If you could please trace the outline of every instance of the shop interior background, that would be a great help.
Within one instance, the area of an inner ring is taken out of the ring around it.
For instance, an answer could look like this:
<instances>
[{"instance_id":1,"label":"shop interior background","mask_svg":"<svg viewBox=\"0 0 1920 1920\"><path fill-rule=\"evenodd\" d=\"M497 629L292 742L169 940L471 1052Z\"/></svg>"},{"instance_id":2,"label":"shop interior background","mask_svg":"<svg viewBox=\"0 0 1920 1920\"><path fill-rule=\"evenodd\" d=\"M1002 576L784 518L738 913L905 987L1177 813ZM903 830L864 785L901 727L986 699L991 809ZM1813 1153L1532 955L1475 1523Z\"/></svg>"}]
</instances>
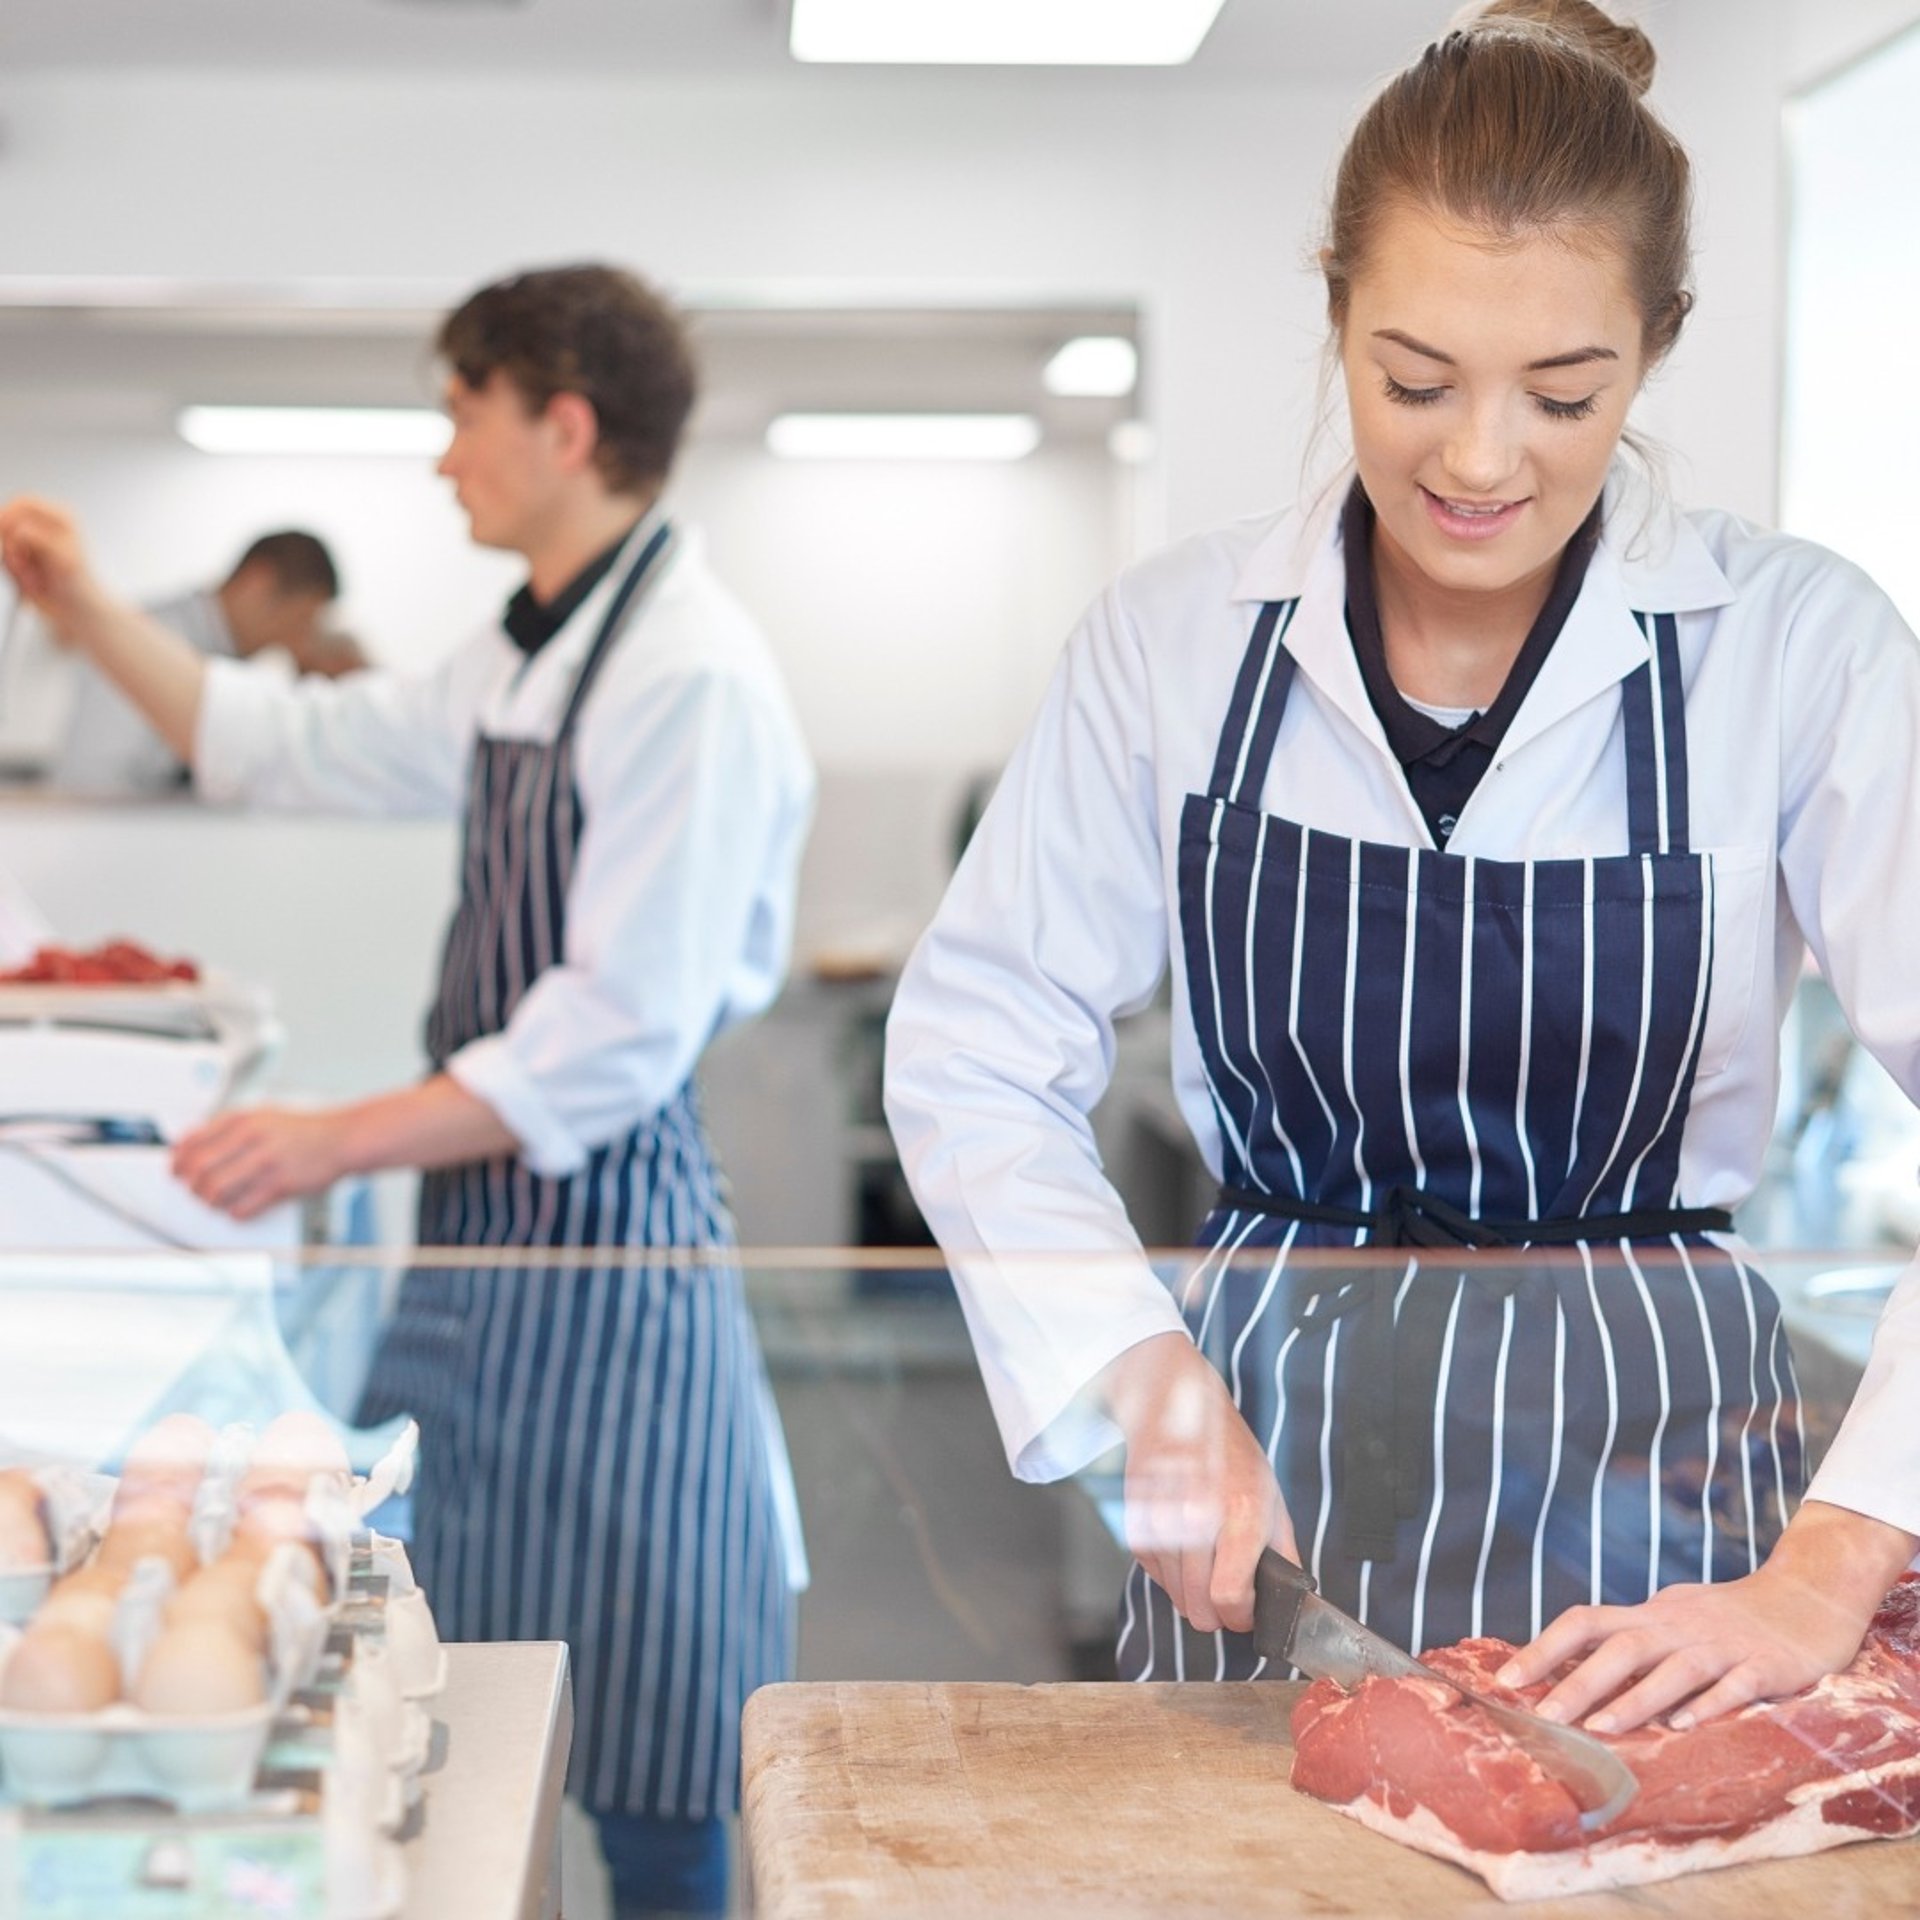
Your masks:
<instances>
[{"instance_id":1,"label":"shop interior background","mask_svg":"<svg viewBox=\"0 0 1920 1920\"><path fill-rule=\"evenodd\" d=\"M1018 737L1076 612L1128 558L1223 517L1259 511L1326 477L1341 434L1319 418L1323 307L1310 256L1332 159L1359 97L1441 25L1431 0L1231 0L1195 62L1172 70L831 70L789 61L777 0L523 0L522 5L313 0L262 10L247 0L13 0L0 27L0 490L45 490L81 510L105 573L129 593L163 594L214 576L260 527L309 522L335 543L348 581L340 616L378 662L426 664L496 609L514 566L469 547L447 490L421 458L274 459L197 453L172 424L191 401L433 404L432 315L467 286L519 264L603 256L640 265L693 310L709 377L677 499L778 647L822 774L821 810L804 877L794 989L773 1017L718 1051L709 1077L751 1240L846 1243L893 1225L872 1078L890 974L940 895L964 815ZM1639 8L1661 55L1655 96L1698 164L1699 309L1638 410L1678 493L1842 544L1920 613L1887 446L1902 440L1887 379L1920 268L1889 210L1915 165L1899 105L1920 65L1910 0L1659 0ZM289 1035L274 1090L337 1097L407 1076L452 877L451 829L432 823L266 822L177 802L118 808L60 803L31 778L60 720L72 668L26 642L0 665L0 853L75 940L126 929L272 983ZM1845 1058L1815 986L1793 1036L1770 1238L1864 1240L1911 1229L1911 1177L1860 1205L1795 1212L1793 1155L1910 1163L1912 1132L1866 1066ZM765 425L786 408L1027 411L1042 423L1038 450L1004 465L787 462L766 451ZM1149 1019L1120 1075L1150 1091L1124 1132L1175 1236L1192 1167L1151 1096L1158 1063ZM1057 345L1083 332L1124 335L1140 354L1133 392L1097 401L1049 397L1040 373ZM387 1182L380 1231L405 1234L405 1183Z\"/></svg>"}]
</instances>

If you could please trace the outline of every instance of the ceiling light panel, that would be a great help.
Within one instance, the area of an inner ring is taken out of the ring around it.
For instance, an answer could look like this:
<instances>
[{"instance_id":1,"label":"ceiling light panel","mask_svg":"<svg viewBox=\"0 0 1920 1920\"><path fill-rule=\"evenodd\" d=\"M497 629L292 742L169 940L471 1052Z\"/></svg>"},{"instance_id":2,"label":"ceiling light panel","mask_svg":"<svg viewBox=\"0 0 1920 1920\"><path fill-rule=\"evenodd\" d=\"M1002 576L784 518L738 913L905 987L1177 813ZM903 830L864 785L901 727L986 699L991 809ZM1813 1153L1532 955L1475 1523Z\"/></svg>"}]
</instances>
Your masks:
<instances>
[{"instance_id":1,"label":"ceiling light panel","mask_svg":"<svg viewBox=\"0 0 1920 1920\"><path fill-rule=\"evenodd\" d=\"M824 63L1122 66L1184 64L1194 56L1220 12L1224 0L791 0L790 49L799 60Z\"/></svg>"},{"instance_id":2,"label":"ceiling light panel","mask_svg":"<svg viewBox=\"0 0 1920 1920\"><path fill-rule=\"evenodd\" d=\"M1011 461L1026 457L1041 441L1039 422L1027 415L794 413L777 416L768 427L766 442L769 452L786 459L897 461L908 460Z\"/></svg>"},{"instance_id":3,"label":"ceiling light panel","mask_svg":"<svg viewBox=\"0 0 1920 1920\"><path fill-rule=\"evenodd\" d=\"M445 415L429 409L335 407L189 406L181 410L176 423L180 436L196 448L210 453L266 455L335 455L437 457L447 445L452 429Z\"/></svg>"},{"instance_id":4,"label":"ceiling light panel","mask_svg":"<svg viewBox=\"0 0 1920 1920\"><path fill-rule=\"evenodd\" d=\"M1052 356L1042 372L1046 391L1060 397L1119 397L1132 393L1137 382L1138 354L1133 342L1123 337L1085 335L1069 341Z\"/></svg>"}]
</instances>

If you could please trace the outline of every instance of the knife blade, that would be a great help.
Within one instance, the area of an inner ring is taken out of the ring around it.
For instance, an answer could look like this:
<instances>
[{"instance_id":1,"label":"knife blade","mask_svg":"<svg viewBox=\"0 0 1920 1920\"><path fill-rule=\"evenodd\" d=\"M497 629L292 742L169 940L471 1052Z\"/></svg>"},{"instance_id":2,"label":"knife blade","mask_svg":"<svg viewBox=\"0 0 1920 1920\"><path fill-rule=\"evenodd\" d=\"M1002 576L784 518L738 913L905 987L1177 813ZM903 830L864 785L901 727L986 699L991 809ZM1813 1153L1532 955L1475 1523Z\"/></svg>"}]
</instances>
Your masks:
<instances>
[{"instance_id":1,"label":"knife blade","mask_svg":"<svg viewBox=\"0 0 1920 1920\"><path fill-rule=\"evenodd\" d=\"M1616 1818L1638 1792L1638 1779L1618 1755L1593 1736L1543 1719L1525 1709L1484 1696L1434 1671L1322 1598L1308 1571L1268 1548L1255 1571L1254 1649L1267 1660L1352 1689L1368 1678L1422 1678L1461 1696L1570 1790L1579 1806L1582 1831L1592 1832Z\"/></svg>"}]
</instances>

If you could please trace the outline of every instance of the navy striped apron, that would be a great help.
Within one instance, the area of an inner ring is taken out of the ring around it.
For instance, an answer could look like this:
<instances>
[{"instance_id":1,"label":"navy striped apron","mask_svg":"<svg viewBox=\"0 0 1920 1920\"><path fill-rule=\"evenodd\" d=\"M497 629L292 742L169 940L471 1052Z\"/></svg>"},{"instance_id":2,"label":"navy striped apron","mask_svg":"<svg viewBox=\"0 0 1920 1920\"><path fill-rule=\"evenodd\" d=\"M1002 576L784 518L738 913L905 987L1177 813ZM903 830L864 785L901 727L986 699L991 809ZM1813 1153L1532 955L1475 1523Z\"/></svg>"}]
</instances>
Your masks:
<instances>
[{"instance_id":1,"label":"navy striped apron","mask_svg":"<svg viewBox=\"0 0 1920 1920\"><path fill-rule=\"evenodd\" d=\"M357 1417L367 1424L409 1411L423 1430L412 1555L444 1636L456 1640L566 1640L572 1659L576 1725L569 1789L593 1811L704 1819L738 1807L739 1714L750 1691L791 1671L791 1604L762 1421L771 1403L738 1269L614 1250L732 1247L732 1228L691 1085L568 1177L544 1178L511 1155L425 1173L417 1223L421 1245L609 1250L560 1265L414 1269L406 1277ZM469 1040L500 1031L533 981L563 956L567 894L583 823L574 767L576 721L669 535L663 526L621 580L551 743L480 737L471 759L461 893L426 1039L436 1069Z\"/></svg>"},{"instance_id":2,"label":"navy striped apron","mask_svg":"<svg viewBox=\"0 0 1920 1920\"><path fill-rule=\"evenodd\" d=\"M1181 1299L1191 1328L1273 1462L1306 1561L1329 1598L1412 1651L1484 1632L1523 1642L1570 1604L1641 1602L1663 1584L1745 1575L1765 1556L1804 1488L1798 1397L1777 1300L1764 1280L1707 1236L1731 1225L1725 1213L1680 1204L1680 1148L1705 1021L1712 962L1714 862L1689 848L1686 729L1676 622L1642 617L1653 657L1622 686L1630 849L1625 855L1515 862L1345 839L1258 810L1296 668L1284 638L1297 601L1263 608L1237 680L1208 793L1187 798L1178 853L1180 923L1194 1025L1219 1124L1224 1185ZM1264 1669L1246 1635L1194 1633L1136 1563L1123 1598L1117 1668L1124 1678L1252 1678ZM1296 1250L1377 1247L1379 1262L1302 1271ZM1554 1247L1468 1268L1449 1248Z\"/></svg>"}]
</instances>

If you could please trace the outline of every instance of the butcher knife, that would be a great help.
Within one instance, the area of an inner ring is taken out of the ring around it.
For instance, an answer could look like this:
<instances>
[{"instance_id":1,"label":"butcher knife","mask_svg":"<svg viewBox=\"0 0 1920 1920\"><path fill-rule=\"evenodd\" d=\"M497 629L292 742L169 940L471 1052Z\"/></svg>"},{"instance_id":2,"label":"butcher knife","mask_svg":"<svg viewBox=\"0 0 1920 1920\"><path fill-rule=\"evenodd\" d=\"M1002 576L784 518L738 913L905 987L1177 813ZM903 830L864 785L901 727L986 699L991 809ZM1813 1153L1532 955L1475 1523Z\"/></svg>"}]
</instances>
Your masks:
<instances>
[{"instance_id":1,"label":"butcher knife","mask_svg":"<svg viewBox=\"0 0 1920 1920\"><path fill-rule=\"evenodd\" d=\"M1427 1667L1321 1597L1311 1574L1273 1549L1265 1550L1255 1575L1254 1647L1266 1660L1351 1689L1367 1678L1422 1678L1458 1693L1570 1790L1580 1808L1581 1829L1590 1833L1616 1818L1638 1791L1638 1779L1619 1757L1597 1738L1477 1693Z\"/></svg>"}]
</instances>

